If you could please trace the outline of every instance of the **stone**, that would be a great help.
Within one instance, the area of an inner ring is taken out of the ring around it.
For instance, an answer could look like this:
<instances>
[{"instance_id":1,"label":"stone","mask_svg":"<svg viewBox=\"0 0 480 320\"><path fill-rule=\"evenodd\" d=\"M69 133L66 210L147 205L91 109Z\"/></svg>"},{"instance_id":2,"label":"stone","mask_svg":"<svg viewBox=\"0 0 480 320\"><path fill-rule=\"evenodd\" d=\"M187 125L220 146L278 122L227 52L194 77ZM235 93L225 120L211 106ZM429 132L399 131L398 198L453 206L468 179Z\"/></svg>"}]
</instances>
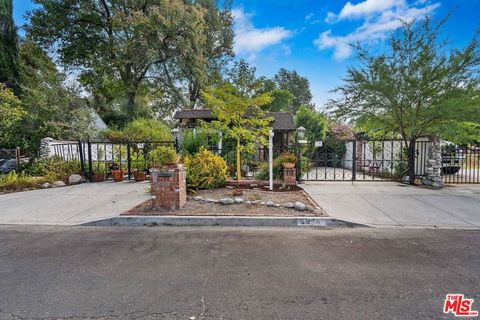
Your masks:
<instances>
[{"instance_id":1,"label":"stone","mask_svg":"<svg viewBox=\"0 0 480 320\"><path fill-rule=\"evenodd\" d=\"M269 207L273 207L275 205L273 201L270 200L266 202L266 206Z\"/></svg>"},{"instance_id":2,"label":"stone","mask_svg":"<svg viewBox=\"0 0 480 320\"><path fill-rule=\"evenodd\" d=\"M68 180L68 184L71 185L79 184L83 182L84 182L84 180L82 176L78 174L73 174L69 176Z\"/></svg>"},{"instance_id":3,"label":"stone","mask_svg":"<svg viewBox=\"0 0 480 320\"><path fill-rule=\"evenodd\" d=\"M193 199L193 197L191 196L187 196L187 200L189 201L192 201Z\"/></svg>"},{"instance_id":4,"label":"stone","mask_svg":"<svg viewBox=\"0 0 480 320\"><path fill-rule=\"evenodd\" d=\"M262 202L259 200L254 200L256 201L252 201L251 204L254 205L258 205Z\"/></svg>"},{"instance_id":5,"label":"stone","mask_svg":"<svg viewBox=\"0 0 480 320\"><path fill-rule=\"evenodd\" d=\"M294 209L300 211L304 211L306 209L306 205L304 203L300 202L296 201L298 202L295 202L294 207Z\"/></svg>"},{"instance_id":6,"label":"stone","mask_svg":"<svg viewBox=\"0 0 480 320\"><path fill-rule=\"evenodd\" d=\"M441 182L433 182L431 185L432 187L437 188L443 188L444 186L445 185Z\"/></svg>"},{"instance_id":7,"label":"stone","mask_svg":"<svg viewBox=\"0 0 480 320\"><path fill-rule=\"evenodd\" d=\"M306 211L314 212L313 211L315 210L312 206L308 205L307 205L305 209L306 209Z\"/></svg>"},{"instance_id":8,"label":"stone","mask_svg":"<svg viewBox=\"0 0 480 320\"><path fill-rule=\"evenodd\" d=\"M239 189L234 189L232 193L232 195L237 197L243 195L243 191Z\"/></svg>"},{"instance_id":9,"label":"stone","mask_svg":"<svg viewBox=\"0 0 480 320\"><path fill-rule=\"evenodd\" d=\"M211 198L206 198L205 201L209 203L215 203L216 200Z\"/></svg>"},{"instance_id":10,"label":"stone","mask_svg":"<svg viewBox=\"0 0 480 320\"><path fill-rule=\"evenodd\" d=\"M258 186L258 184L253 183L248 186L251 188L257 188Z\"/></svg>"},{"instance_id":11,"label":"stone","mask_svg":"<svg viewBox=\"0 0 480 320\"><path fill-rule=\"evenodd\" d=\"M265 202L262 201L258 204L261 205L265 205Z\"/></svg>"},{"instance_id":12,"label":"stone","mask_svg":"<svg viewBox=\"0 0 480 320\"><path fill-rule=\"evenodd\" d=\"M226 189L234 189L234 187L232 186L226 186Z\"/></svg>"},{"instance_id":13,"label":"stone","mask_svg":"<svg viewBox=\"0 0 480 320\"><path fill-rule=\"evenodd\" d=\"M294 208L294 204L290 202L288 202L284 204L284 207L287 208Z\"/></svg>"},{"instance_id":14,"label":"stone","mask_svg":"<svg viewBox=\"0 0 480 320\"><path fill-rule=\"evenodd\" d=\"M15 159L9 159L4 162L0 168L0 173L5 174L16 169L17 164Z\"/></svg>"},{"instance_id":15,"label":"stone","mask_svg":"<svg viewBox=\"0 0 480 320\"><path fill-rule=\"evenodd\" d=\"M244 202L247 204L250 205L252 202L248 200Z\"/></svg>"},{"instance_id":16,"label":"stone","mask_svg":"<svg viewBox=\"0 0 480 320\"><path fill-rule=\"evenodd\" d=\"M238 204L244 203L244 199L242 198L235 198L234 201L237 205Z\"/></svg>"},{"instance_id":17,"label":"stone","mask_svg":"<svg viewBox=\"0 0 480 320\"><path fill-rule=\"evenodd\" d=\"M230 198L223 198L219 200L220 203L224 205L228 205L233 204L235 203L234 199Z\"/></svg>"},{"instance_id":18,"label":"stone","mask_svg":"<svg viewBox=\"0 0 480 320\"><path fill-rule=\"evenodd\" d=\"M55 181L54 183L53 181L52 187L62 187L67 185L62 181Z\"/></svg>"},{"instance_id":19,"label":"stone","mask_svg":"<svg viewBox=\"0 0 480 320\"><path fill-rule=\"evenodd\" d=\"M49 188L52 186L50 183L46 182L42 184L41 187L42 188L44 189Z\"/></svg>"},{"instance_id":20,"label":"stone","mask_svg":"<svg viewBox=\"0 0 480 320\"><path fill-rule=\"evenodd\" d=\"M193 199L193 200L198 201L204 200L203 199L203 197L201 196L195 196Z\"/></svg>"},{"instance_id":21,"label":"stone","mask_svg":"<svg viewBox=\"0 0 480 320\"><path fill-rule=\"evenodd\" d=\"M282 206L279 204L274 204L274 207L278 208Z\"/></svg>"}]
</instances>

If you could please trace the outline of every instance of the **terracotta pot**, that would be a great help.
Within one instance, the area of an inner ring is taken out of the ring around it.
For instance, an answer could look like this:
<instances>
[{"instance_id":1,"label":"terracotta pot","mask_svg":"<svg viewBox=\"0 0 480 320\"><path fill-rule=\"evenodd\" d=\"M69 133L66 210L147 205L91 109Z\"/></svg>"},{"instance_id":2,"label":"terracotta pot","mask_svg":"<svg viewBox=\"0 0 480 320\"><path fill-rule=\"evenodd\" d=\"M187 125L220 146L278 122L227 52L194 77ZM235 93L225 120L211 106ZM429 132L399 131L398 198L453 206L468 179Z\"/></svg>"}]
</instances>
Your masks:
<instances>
[{"instance_id":1,"label":"terracotta pot","mask_svg":"<svg viewBox=\"0 0 480 320\"><path fill-rule=\"evenodd\" d=\"M105 181L106 177L106 174L104 173L95 173L94 176L94 181L97 182L101 182Z\"/></svg>"},{"instance_id":2,"label":"terracotta pot","mask_svg":"<svg viewBox=\"0 0 480 320\"><path fill-rule=\"evenodd\" d=\"M283 168L287 169L291 169L295 168L295 163L282 163L283 167Z\"/></svg>"},{"instance_id":3,"label":"terracotta pot","mask_svg":"<svg viewBox=\"0 0 480 320\"><path fill-rule=\"evenodd\" d=\"M133 174L135 181L139 182L147 180L146 179L146 172L144 171L139 171L135 170L134 169Z\"/></svg>"},{"instance_id":4,"label":"terracotta pot","mask_svg":"<svg viewBox=\"0 0 480 320\"><path fill-rule=\"evenodd\" d=\"M122 170L113 170L112 173L113 179L115 182L119 182L123 181L124 177L124 171Z\"/></svg>"}]
</instances>

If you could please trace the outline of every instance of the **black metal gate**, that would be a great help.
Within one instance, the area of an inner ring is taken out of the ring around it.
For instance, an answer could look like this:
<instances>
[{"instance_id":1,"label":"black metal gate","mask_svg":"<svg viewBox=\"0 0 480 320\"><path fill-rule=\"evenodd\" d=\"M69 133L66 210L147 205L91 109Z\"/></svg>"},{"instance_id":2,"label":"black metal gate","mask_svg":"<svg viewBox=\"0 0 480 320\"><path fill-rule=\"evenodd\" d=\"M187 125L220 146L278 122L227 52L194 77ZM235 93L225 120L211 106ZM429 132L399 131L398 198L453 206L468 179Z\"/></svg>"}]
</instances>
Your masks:
<instances>
[{"instance_id":1,"label":"black metal gate","mask_svg":"<svg viewBox=\"0 0 480 320\"><path fill-rule=\"evenodd\" d=\"M480 146L472 146L462 147L452 144L444 144L441 146L442 150L442 171L444 178L444 182L448 184L480 184Z\"/></svg>"},{"instance_id":2,"label":"black metal gate","mask_svg":"<svg viewBox=\"0 0 480 320\"><path fill-rule=\"evenodd\" d=\"M407 143L402 140L358 140L330 141L323 141L321 146L312 148L302 151L302 161L308 161L308 169L303 165L303 171L301 175L301 180L308 181L399 181L407 177L412 181L418 175L423 175L427 157L428 141L411 141Z\"/></svg>"}]
</instances>

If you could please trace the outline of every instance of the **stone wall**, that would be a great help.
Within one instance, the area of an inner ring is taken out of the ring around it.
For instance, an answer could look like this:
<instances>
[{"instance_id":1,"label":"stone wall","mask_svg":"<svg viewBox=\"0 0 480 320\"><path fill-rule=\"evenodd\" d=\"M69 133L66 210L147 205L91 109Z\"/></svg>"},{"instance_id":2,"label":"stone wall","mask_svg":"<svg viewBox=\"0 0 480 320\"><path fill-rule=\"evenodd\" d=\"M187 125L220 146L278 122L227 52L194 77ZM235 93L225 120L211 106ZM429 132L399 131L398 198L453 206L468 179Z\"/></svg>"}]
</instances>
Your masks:
<instances>
[{"instance_id":1,"label":"stone wall","mask_svg":"<svg viewBox=\"0 0 480 320\"><path fill-rule=\"evenodd\" d=\"M422 180L422 184L436 188L441 188L444 186L442 172L441 170L442 166L442 151L439 142L435 140L428 148L426 164L425 174Z\"/></svg>"}]
</instances>

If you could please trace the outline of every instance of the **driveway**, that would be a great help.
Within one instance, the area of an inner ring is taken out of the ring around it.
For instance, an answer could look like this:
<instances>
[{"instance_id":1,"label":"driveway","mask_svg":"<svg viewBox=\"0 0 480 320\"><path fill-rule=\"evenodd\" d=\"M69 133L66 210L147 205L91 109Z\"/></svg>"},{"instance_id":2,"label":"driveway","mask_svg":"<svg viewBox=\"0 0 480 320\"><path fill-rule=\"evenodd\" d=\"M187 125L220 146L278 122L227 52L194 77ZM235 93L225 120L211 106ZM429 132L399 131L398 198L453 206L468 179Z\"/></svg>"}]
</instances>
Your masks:
<instances>
[{"instance_id":1,"label":"driveway","mask_svg":"<svg viewBox=\"0 0 480 320\"><path fill-rule=\"evenodd\" d=\"M150 195L145 191L149 186L148 182L137 183L131 182L116 183L112 182L104 182L102 183L89 183L66 187L46 189L0 195L0 224L32 224L55 225L75 225L116 216L149 199Z\"/></svg>"},{"instance_id":2,"label":"driveway","mask_svg":"<svg viewBox=\"0 0 480 320\"><path fill-rule=\"evenodd\" d=\"M355 183L345 182L307 182L302 186L311 197L331 216L343 220L375 227L440 228L471 229L480 228L480 185L449 185L441 190L436 190L388 182L359 182Z\"/></svg>"}]
</instances>

